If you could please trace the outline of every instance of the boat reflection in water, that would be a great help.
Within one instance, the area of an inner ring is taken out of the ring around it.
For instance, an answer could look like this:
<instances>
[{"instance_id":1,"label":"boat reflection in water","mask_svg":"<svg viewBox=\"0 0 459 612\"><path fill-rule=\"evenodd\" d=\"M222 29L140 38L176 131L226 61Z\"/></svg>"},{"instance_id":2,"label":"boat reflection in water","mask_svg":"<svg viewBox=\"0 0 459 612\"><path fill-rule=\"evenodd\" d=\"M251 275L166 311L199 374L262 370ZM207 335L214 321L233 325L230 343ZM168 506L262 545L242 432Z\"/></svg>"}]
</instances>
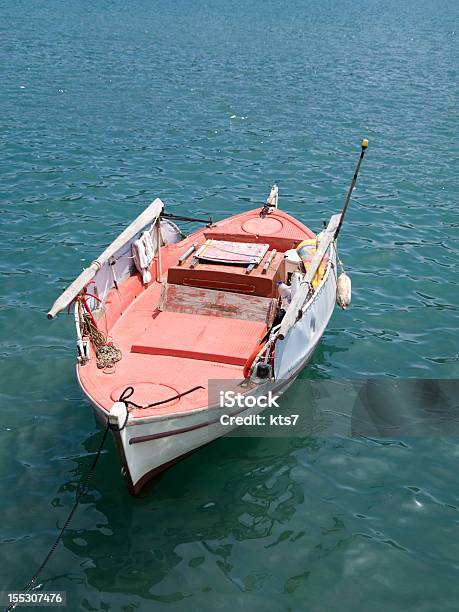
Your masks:
<instances>
[{"instance_id":1,"label":"boat reflection in water","mask_svg":"<svg viewBox=\"0 0 459 612\"><path fill-rule=\"evenodd\" d=\"M217 591L215 595L235 586L246 591L244 572L259 565L261 551L269 552L271 569L280 575L275 581L281 580L282 553L276 546L283 540L284 524L296 526L290 535L299 537L305 528L297 511L304 501L303 484L291 476L291 470L299 466L295 452L315 446L316 441L296 438L276 440L222 438L191 456L143 488L142 496L134 499L123 489L115 486L118 470L113 446L100 460L92 494L86 499L90 502L88 524L94 525L83 530L69 527L63 541L65 547L80 558L84 579L97 593L84 588L84 598L98 609L102 602L112 601L115 593L117 606L146 600L165 603L179 602L193 592ZM242 549L246 553L245 562L239 567L234 565L234 553ZM92 451L97 445L99 435L94 435L85 443ZM88 460L79 458L79 472L83 475L87 469ZM80 519L72 524L82 524Z\"/></svg>"}]
</instances>

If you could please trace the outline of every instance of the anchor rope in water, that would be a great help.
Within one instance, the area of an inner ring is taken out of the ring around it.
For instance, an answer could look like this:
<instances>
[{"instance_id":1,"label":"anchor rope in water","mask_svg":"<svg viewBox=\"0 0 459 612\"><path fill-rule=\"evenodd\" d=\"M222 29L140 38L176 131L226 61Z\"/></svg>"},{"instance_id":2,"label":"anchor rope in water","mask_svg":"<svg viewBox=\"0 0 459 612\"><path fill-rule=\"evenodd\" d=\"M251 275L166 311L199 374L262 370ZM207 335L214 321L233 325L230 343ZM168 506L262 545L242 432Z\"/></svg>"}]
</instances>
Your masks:
<instances>
[{"instance_id":1,"label":"anchor rope in water","mask_svg":"<svg viewBox=\"0 0 459 612\"><path fill-rule=\"evenodd\" d=\"M120 427L113 427L107 418L107 424L100 444L90 468L85 477L79 486L73 505L69 513L54 542L38 568L23 590L25 592L30 591L38 577L51 558L64 535L82 498L88 491L88 485L90 478L94 472L106 441L109 430L123 431L127 423L129 415L129 406L139 409L144 409L164 404L187 395L198 389L204 389L204 386L199 385L169 398L143 406L128 400L134 393L134 387L128 386L121 394L118 401L125 404L127 412L124 424ZM17 607L18 603L14 603L6 608L4 612L9 612Z\"/></svg>"},{"instance_id":2,"label":"anchor rope in water","mask_svg":"<svg viewBox=\"0 0 459 612\"><path fill-rule=\"evenodd\" d=\"M54 553L58 545L62 539L80 502L82 497L88 492L88 483L95 469L106 441L108 432L111 428L110 424L107 420L107 424L102 439L91 466L77 491L74 503L64 523L51 547L40 565L26 585L22 590L26 592L30 591L38 577L49 561ZM18 603L14 603L5 608L5 612L9 612L17 607Z\"/></svg>"}]
</instances>

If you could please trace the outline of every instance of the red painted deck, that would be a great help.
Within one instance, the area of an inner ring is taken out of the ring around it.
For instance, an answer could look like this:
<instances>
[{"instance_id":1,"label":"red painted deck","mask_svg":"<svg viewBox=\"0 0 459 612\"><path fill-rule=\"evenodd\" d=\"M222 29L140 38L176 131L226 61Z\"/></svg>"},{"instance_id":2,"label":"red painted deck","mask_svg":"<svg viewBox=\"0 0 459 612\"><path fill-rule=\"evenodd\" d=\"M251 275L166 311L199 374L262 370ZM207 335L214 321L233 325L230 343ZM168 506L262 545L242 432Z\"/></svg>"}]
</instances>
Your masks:
<instances>
[{"instance_id":1,"label":"red painted deck","mask_svg":"<svg viewBox=\"0 0 459 612\"><path fill-rule=\"evenodd\" d=\"M267 331L266 325L260 322L204 315L169 312L161 312L153 321L148 328L132 345L131 352L153 355L163 355L243 366L252 353L254 346L257 346Z\"/></svg>"},{"instance_id":2,"label":"red painted deck","mask_svg":"<svg viewBox=\"0 0 459 612\"><path fill-rule=\"evenodd\" d=\"M243 379L243 366L266 332L266 324L260 317L244 316L238 317L237 310L232 312L232 316L225 316L225 308L231 311L233 303L224 304L213 316L207 304L205 314L198 314L194 305L192 313L174 311L159 311L162 283L170 282L176 287L182 285L200 287L209 290L225 291L232 294L254 295L267 299L267 314L270 298L275 297L277 280L285 275L283 252L294 247L304 239L314 237L314 233L295 219L277 209L264 219L259 217L259 208L222 221L211 228L204 228L177 244L164 246L161 250L162 282L153 281L145 289L136 274L121 284L118 291L112 289L108 297L106 314L98 323L122 352L123 358L112 370L98 370L94 359L84 366L78 366L78 373L82 386L90 398L108 412L125 387L133 386L135 390L131 400L139 404L161 401L199 385L204 387L182 398L156 408L134 411L134 416L165 415L207 407L207 387L211 379ZM203 244L207 238L245 242L269 243L270 249L261 264L248 275L243 267L214 264L198 264L196 268L190 269L190 260L182 267L177 265L178 259L193 243ZM266 276L262 274L263 263L273 248L279 251ZM157 260L152 263L152 277L156 275ZM192 283L185 282L192 276Z\"/></svg>"}]
</instances>

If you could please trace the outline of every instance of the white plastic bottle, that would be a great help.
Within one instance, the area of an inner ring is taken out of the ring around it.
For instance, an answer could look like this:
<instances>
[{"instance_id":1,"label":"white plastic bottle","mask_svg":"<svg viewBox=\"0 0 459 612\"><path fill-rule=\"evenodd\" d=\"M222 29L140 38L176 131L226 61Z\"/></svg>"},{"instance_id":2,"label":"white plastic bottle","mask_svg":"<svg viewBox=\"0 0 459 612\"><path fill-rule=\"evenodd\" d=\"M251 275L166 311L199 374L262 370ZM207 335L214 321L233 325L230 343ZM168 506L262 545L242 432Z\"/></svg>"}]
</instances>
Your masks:
<instances>
[{"instance_id":1,"label":"white plastic bottle","mask_svg":"<svg viewBox=\"0 0 459 612\"><path fill-rule=\"evenodd\" d=\"M281 308L286 311L291 301L291 288L287 284L282 281L278 281L277 286L278 284L278 292L281 299Z\"/></svg>"}]
</instances>

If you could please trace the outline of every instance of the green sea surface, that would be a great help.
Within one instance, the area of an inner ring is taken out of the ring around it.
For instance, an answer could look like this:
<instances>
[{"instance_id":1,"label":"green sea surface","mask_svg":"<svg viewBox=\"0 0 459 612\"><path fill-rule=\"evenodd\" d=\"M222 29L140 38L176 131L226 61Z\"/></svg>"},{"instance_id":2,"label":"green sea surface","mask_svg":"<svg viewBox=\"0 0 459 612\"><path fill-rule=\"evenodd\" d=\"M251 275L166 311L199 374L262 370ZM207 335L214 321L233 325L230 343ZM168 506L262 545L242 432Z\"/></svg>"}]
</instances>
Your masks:
<instances>
[{"instance_id":1,"label":"green sea surface","mask_svg":"<svg viewBox=\"0 0 459 612\"><path fill-rule=\"evenodd\" d=\"M457 38L459 6L455 0L307 0L277 1L95 0L0 0L0 160L0 286L0 589L21 589L41 562L73 502L77 487L92 461L102 435L76 382L74 327L70 316L49 322L44 314L59 292L157 195L173 213L221 218L261 205L274 181L279 184L279 206L316 230L342 206L363 138L371 143L340 239L340 255L353 282L353 304L347 312L336 311L304 379L380 378L459 379ZM69 610L251 611L369 612L459 610L459 438L444 436L350 437L224 438L200 450L146 487L140 499L130 498L121 479L119 463L111 441L104 450L90 489L39 582L44 590L66 590Z\"/></svg>"}]
</instances>

